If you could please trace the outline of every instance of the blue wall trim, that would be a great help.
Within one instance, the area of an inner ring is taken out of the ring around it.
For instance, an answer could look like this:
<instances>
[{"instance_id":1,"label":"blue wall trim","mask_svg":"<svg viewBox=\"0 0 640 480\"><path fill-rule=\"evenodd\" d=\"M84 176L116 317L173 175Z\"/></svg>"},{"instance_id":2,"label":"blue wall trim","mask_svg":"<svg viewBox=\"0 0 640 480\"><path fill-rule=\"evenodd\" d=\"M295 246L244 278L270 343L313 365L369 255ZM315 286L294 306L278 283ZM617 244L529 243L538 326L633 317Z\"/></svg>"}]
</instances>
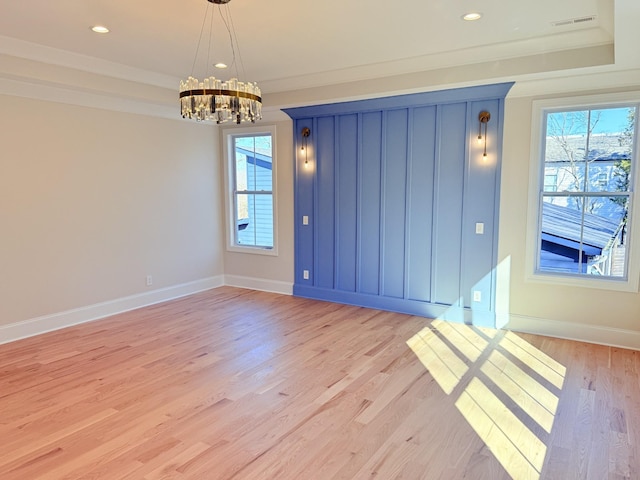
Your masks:
<instances>
[{"instance_id":1,"label":"blue wall trim","mask_svg":"<svg viewBox=\"0 0 640 480\"><path fill-rule=\"evenodd\" d=\"M512 83L500 84L284 110L294 119L295 159L295 295L470 323L483 326L495 326L495 300L499 193L504 105L504 99ZM491 113L487 136L488 161L482 161L482 145L477 145L478 115L484 109ZM306 127L312 129L304 156L300 148L302 143L301 130ZM477 223L484 224L484 234L476 234ZM302 217L309 217L309 225L303 225Z\"/></svg>"},{"instance_id":2,"label":"blue wall trim","mask_svg":"<svg viewBox=\"0 0 640 480\"><path fill-rule=\"evenodd\" d=\"M293 294L300 297L346 304L431 318L460 323L472 324L478 326L492 327L495 323L495 316L493 312L478 311L457 306L449 306L410 300L387 298L374 295L366 295L298 285L294 285Z\"/></svg>"},{"instance_id":3,"label":"blue wall trim","mask_svg":"<svg viewBox=\"0 0 640 480\"><path fill-rule=\"evenodd\" d=\"M504 83L444 90L413 94L401 95L364 100L282 109L285 113L295 120L307 117L313 117L339 115L353 113L362 113L370 111L378 111L401 108L409 108L424 105L438 105L448 103L466 102L491 98L504 98L515 82Z\"/></svg>"}]
</instances>

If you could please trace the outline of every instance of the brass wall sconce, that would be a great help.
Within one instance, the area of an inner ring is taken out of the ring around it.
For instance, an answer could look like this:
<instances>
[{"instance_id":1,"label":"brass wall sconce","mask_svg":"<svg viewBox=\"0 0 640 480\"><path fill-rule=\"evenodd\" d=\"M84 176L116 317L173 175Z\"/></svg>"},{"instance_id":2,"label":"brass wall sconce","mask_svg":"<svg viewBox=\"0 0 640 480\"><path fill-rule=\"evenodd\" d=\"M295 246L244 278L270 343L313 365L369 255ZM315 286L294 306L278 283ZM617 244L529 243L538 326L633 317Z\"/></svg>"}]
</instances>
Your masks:
<instances>
[{"instance_id":1,"label":"brass wall sconce","mask_svg":"<svg viewBox=\"0 0 640 480\"><path fill-rule=\"evenodd\" d=\"M489 111L481 111L478 117L479 123L478 137L477 138L479 144L484 142L483 157L483 162L488 160L486 145L487 147L487 125L491 117Z\"/></svg>"},{"instance_id":2,"label":"brass wall sconce","mask_svg":"<svg viewBox=\"0 0 640 480\"><path fill-rule=\"evenodd\" d=\"M304 165L305 168L308 168L309 164L308 157L308 138L310 135L310 129L307 127L303 127L301 131L302 139L301 153L304 153L305 158Z\"/></svg>"}]
</instances>

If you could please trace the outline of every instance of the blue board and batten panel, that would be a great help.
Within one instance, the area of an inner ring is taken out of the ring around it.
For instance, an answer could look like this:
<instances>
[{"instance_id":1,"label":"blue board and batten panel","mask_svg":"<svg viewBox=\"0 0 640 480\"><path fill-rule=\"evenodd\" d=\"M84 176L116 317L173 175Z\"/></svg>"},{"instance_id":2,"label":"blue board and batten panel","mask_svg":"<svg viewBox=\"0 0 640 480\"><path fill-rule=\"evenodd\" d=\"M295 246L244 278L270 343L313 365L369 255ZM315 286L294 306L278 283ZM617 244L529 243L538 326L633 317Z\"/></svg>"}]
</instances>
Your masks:
<instances>
[{"instance_id":1,"label":"blue board and batten panel","mask_svg":"<svg viewBox=\"0 0 640 480\"><path fill-rule=\"evenodd\" d=\"M295 164L295 274L294 295L466 322L484 326L494 326L499 192L504 99L513 84L509 83L351 102L296 108L284 110L293 118L297 157ZM488 161L482 161L482 145L477 145L478 115L483 110L491 112L487 140ZM300 132L306 127L311 129L305 154L300 148L304 143ZM476 223L484 224L484 234L476 234ZM303 216L309 217L308 226L302 223ZM474 302L474 291L481 294Z\"/></svg>"},{"instance_id":2,"label":"blue board and batten panel","mask_svg":"<svg viewBox=\"0 0 640 480\"><path fill-rule=\"evenodd\" d=\"M382 112L362 113L361 122L361 131L360 158L358 174L359 181L358 188L359 197L358 236L359 241L357 282L359 287L358 291L363 294L376 295L380 294L380 269L381 195L382 135Z\"/></svg>"}]
</instances>

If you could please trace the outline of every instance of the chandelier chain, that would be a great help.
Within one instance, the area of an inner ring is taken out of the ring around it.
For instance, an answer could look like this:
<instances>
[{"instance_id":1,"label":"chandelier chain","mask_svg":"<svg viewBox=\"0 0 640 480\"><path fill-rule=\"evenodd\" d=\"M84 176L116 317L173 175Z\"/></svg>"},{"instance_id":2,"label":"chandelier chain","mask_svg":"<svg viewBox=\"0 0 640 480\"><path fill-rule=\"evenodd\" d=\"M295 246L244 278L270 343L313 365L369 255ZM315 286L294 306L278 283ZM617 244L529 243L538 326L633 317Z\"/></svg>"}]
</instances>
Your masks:
<instances>
[{"instance_id":1,"label":"chandelier chain","mask_svg":"<svg viewBox=\"0 0 640 480\"><path fill-rule=\"evenodd\" d=\"M240 50L240 45L238 41L234 23L233 20L230 9L228 9L229 13L229 20L231 25L230 34L233 34L232 46L235 39L235 45L237 49L238 53L238 57L243 77L246 77L246 73L242 57ZM238 69L236 65L236 74L238 77ZM234 62L235 60L235 51L234 53Z\"/></svg>"},{"instance_id":2,"label":"chandelier chain","mask_svg":"<svg viewBox=\"0 0 640 480\"><path fill-rule=\"evenodd\" d=\"M205 14L203 18L200 34L199 36L195 54L192 66L191 72L191 76L193 76L195 71L195 67L197 60L200 46L207 18L207 16L209 9L209 3L207 3Z\"/></svg>"}]
</instances>

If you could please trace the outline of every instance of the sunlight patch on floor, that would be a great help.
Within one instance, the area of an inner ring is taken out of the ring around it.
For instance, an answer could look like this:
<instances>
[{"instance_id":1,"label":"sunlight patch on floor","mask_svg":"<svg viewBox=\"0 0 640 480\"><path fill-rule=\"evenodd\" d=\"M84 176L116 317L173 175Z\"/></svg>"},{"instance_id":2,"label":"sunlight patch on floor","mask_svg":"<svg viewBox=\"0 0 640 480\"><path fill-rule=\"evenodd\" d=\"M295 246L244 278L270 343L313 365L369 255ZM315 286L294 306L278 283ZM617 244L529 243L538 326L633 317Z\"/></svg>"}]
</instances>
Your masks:
<instances>
[{"instance_id":1,"label":"sunlight patch on floor","mask_svg":"<svg viewBox=\"0 0 640 480\"><path fill-rule=\"evenodd\" d=\"M441 320L434 320L432 324L445 338L458 348L458 350L466 356L470 360L474 362L478 359L482 352L487 347L488 342L479 335L471 330L466 325L449 323Z\"/></svg>"},{"instance_id":2,"label":"sunlight patch on floor","mask_svg":"<svg viewBox=\"0 0 640 480\"><path fill-rule=\"evenodd\" d=\"M553 425L558 398L534 380L499 352L493 351L487 361L482 365L481 370L490 380L513 400L515 404L540 425L549 434ZM509 371L505 372L499 365L505 365Z\"/></svg>"},{"instance_id":3,"label":"sunlight patch on floor","mask_svg":"<svg viewBox=\"0 0 640 480\"><path fill-rule=\"evenodd\" d=\"M445 393L450 394L468 370L468 367L457 356L430 328L426 327L407 341L407 345L411 348L421 362L430 373Z\"/></svg>"},{"instance_id":4,"label":"sunlight patch on floor","mask_svg":"<svg viewBox=\"0 0 640 480\"><path fill-rule=\"evenodd\" d=\"M456 406L470 425L485 443L496 458L513 478L525 480L531 479L535 480L539 479L546 452L546 446L477 378L473 378L465 390L456 402Z\"/></svg>"},{"instance_id":5,"label":"sunlight patch on floor","mask_svg":"<svg viewBox=\"0 0 640 480\"><path fill-rule=\"evenodd\" d=\"M407 344L445 393L450 396L458 386L462 391L454 404L512 478L539 480L547 451L544 439L551 433L559 401L558 395L563 386L566 373L565 367L512 332L506 332L437 320L408 340Z\"/></svg>"},{"instance_id":6,"label":"sunlight patch on floor","mask_svg":"<svg viewBox=\"0 0 640 480\"><path fill-rule=\"evenodd\" d=\"M546 380L558 388L562 388L566 371L565 367L556 362L552 359L515 335L515 334L508 332L500 342L499 345Z\"/></svg>"}]
</instances>

